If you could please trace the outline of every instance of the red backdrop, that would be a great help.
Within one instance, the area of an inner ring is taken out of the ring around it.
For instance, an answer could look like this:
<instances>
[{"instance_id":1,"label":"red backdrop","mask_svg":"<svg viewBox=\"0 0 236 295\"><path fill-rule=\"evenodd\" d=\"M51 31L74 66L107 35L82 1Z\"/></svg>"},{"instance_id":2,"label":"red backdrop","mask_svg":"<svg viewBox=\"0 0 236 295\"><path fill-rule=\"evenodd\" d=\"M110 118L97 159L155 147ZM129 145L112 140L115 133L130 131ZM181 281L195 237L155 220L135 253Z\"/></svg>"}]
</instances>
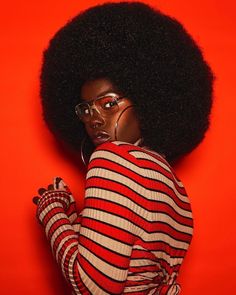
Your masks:
<instances>
[{"instance_id":1,"label":"red backdrop","mask_svg":"<svg viewBox=\"0 0 236 295\"><path fill-rule=\"evenodd\" d=\"M1 3L0 31L1 49L0 61L1 67L0 87L1 95L1 166L1 260L0 276L1 294L63 295L68 293L65 284L53 258L42 230L35 219L35 208L31 201L38 187L48 183L54 175L60 175L69 183L77 201L81 207L84 182L81 167L72 163L58 150L53 138L47 130L42 120L39 96L39 77L42 53L52 35L69 19L83 9L101 2L97 1L52 0L16 1ZM235 149L235 98L236 94L234 80L236 73L234 60L236 49L235 26L236 28L235 1L192 0L152 1L145 1L157 7L181 21L199 44L216 75L214 102L211 127L203 143L176 167L177 173L185 185L191 199L195 222L194 238L181 271L179 279L182 284L182 295L235 294L234 267L236 263L235 250L235 189L234 185Z\"/></svg>"}]
</instances>

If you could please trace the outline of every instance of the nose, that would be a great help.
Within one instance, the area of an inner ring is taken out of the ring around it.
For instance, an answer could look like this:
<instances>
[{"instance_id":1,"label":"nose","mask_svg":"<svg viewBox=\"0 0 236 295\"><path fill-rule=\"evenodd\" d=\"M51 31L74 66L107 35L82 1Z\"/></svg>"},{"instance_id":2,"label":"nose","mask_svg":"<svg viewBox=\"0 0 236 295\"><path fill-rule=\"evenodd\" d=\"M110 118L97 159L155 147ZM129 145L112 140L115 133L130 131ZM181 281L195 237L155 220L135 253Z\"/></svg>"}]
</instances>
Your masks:
<instances>
[{"instance_id":1,"label":"nose","mask_svg":"<svg viewBox=\"0 0 236 295\"><path fill-rule=\"evenodd\" d=\"M91 117L89 122L89 126L93 129L99 128L99 127L103 126L105 122L103 118L94 105L91 108Z\"/></svg>"}]
</instances>

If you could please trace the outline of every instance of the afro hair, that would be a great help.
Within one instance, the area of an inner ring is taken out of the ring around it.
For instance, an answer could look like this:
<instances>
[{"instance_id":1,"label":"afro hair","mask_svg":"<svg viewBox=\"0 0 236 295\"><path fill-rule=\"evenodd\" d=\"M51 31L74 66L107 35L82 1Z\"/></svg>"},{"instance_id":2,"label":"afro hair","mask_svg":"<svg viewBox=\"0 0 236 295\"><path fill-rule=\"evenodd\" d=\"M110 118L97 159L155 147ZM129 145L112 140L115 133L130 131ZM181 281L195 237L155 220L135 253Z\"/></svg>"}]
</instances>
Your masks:
<instances>
[{"instance_id":1,"label":"afro hair","mask_svg":"<svg viewBox=\"0 0 236 295\"><path fill-rule=\"evenodd\" d=\"M118 3L107 3L90 8L76 16L57 32L44 52L41 76L41 94L44 118L49 128L57 139L66 143L78 150L81 142L85 135L85 129L83 123L79 121L73 108L80 102L80 94L82 85L87 81L99 78L105 78L112 82L117 88L134 102L145 144L157 152L164 154L169 161L176 159L190 152L203 140L205 133L209 126L209 117L212 104L213 80L212 71L204 59L201 51L195 42L178 21L141 2L122 2Z\"/></svg>"}]
</instances>

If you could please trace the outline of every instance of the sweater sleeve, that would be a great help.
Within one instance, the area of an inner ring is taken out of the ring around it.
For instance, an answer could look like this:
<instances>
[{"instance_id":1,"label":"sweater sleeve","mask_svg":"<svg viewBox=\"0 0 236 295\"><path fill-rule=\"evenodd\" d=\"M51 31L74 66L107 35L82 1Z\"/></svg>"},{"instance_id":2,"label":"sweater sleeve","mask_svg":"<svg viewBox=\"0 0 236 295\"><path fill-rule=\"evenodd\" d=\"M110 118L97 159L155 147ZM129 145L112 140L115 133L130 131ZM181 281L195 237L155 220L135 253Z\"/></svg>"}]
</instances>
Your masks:
<instances>
[{"instance_id":1,"label":"sweater sleeve","mask_svg":"<svg viewBox=\"0 0 236 295\"><path fill-rule=\"evenodd\" d=\"M125 167L122 148L118 147L111 143L105 143L97 148L91 158L87 173L84 208L81 216L79 232L76 233L66 213L66 209L64 204L54 199L49 199L39 214L40 219L45 229L46 235L50 242L52 251L64 275L72 287L75 294L119 294L123 293L127 277L132 249L134 243L137 238L138 230L134 220L136 215L129 206L129 200L127 192L127 185L125 180L129 178L129 169Z\"/></svg>"}]
</instances>

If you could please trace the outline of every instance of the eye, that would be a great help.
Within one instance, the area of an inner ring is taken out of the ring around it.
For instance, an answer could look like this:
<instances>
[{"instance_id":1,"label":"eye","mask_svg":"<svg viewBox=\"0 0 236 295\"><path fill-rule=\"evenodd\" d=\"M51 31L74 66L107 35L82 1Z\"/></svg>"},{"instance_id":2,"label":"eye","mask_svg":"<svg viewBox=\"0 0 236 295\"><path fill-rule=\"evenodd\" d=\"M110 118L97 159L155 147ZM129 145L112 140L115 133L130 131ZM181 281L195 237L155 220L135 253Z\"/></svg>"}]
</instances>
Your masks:
<instances>
[{"instance_id":1,"label":"eye","mask_svg":"<svg viewBox=\"0 0 236 295\"><path fill-rule=\"evenodd\" d=\"M107 96L109 97L103 97L99 102L99 103L102 108L102 109L107 110L112 109L116 107L117 107L117 102L115 98L113 97Z\"/></svg>"},{"instance_id":2,"label":"eye","mask_svg":"<svg viewBox=\"0 0 236 295\"><path fill-rule=\"evenodd\" d=\"M103 107L106 109L114 107L116 105L116 101L109 101L105 103Z\"/></svg>"},{"instance_id":3,"label":"eye","mask_svg":"<svg viewBox=\"0 0 236 295\"><path fill-rule=\"evenodd\" d=\"M89 109L88 108L84 108L83 111L84 114L87 115L89 114Z\"/></svg>"},{"instance_id":4,"label":"eye","mask_svg":"<svg viewBox=\"0 0 236 295\"><path fill-rule=\"evenodd\" d=\"M89 115L90 113L89 108L87 104L81 104L80 106L79 104L79 109L78 110L80 115L85 116Z\"/></svg>"}]
</instances>

